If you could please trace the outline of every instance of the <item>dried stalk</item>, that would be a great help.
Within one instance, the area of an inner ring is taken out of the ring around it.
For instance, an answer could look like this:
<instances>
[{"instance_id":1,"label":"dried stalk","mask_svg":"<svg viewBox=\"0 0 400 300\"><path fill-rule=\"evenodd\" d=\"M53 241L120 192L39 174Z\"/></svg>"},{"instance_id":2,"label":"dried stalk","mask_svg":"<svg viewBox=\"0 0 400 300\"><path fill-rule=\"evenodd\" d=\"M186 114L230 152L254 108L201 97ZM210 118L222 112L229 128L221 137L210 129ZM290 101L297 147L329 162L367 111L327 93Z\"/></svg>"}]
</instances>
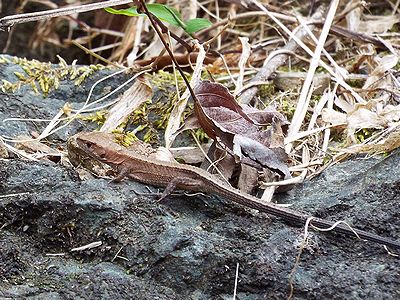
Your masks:
<instances>
[{"instance_id":1,"label":"dried stalk","mask_svg":"<svg viewBox=\"0 0 400 300\"><path fill-rule=\"evenodd\" d=\"M3 30L8 29L15 24L28 22L51 18L56 17L69 15L77 13L90 11L108 7L123 4L132 3L132 0L111 0L77 6L64 7L62 8L42 11L30 13L18 14L4 17L0 19L0 31L5 31Z\"/></svg>"}]
</instances>

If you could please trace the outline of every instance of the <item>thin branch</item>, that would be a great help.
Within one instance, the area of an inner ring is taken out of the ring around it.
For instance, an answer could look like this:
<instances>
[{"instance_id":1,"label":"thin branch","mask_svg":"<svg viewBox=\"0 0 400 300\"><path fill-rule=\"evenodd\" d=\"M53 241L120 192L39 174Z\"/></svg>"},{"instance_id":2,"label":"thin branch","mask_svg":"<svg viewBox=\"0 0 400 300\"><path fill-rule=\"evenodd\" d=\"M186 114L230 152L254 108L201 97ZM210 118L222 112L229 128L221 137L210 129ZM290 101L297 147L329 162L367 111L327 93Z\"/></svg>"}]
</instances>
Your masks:
<instances>
[{"instance_id":1,"label":"thin branch","mask_svg":"<svg viewBox=\"0 0 400 300\"><path fill-rule=\"evenodd\" d=\"M56 17L69 15L77 13L90 11L108 7L123 4L132 3L132 0L109 0L96 3L87 4L85 5L65 7L56 9L42 11L30 13L18 14L4 17L0 19L0 31L4 31L4 30L9 28L15 24L28 22L51 18Z\"/></svg>"},{"instance_id":2,"label":"thin branch","mask_svg":"<svg viewBox=\"0 0 400 300\"><path fill-rule=\"evenodd\" d=\"M142 11L147 15L153 27L160 39L165 48L170 56L172 60L175 64L187 87L194 101L198 101L196 96L193 90L190 85L190 83L183 71L181 67L179 65L168 44L165 40L162 34L162 33L157 25L158 23L155 21L156 17L154 17L154 15L149 12L145 4L144 0L139 0L139 2L141 6L139 7L138 5L138 13L140 10Z\"/></svg>"}]
</instances>

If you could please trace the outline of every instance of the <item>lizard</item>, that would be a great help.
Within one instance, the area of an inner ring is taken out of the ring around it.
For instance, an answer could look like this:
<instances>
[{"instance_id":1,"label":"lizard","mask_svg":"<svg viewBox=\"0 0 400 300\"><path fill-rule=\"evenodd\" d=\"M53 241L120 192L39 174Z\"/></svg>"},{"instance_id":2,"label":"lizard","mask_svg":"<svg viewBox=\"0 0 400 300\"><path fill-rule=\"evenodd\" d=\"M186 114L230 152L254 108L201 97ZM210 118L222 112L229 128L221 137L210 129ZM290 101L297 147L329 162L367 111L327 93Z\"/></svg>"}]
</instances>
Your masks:
<instances>
[{"instance_id":1,"label":"lizard","mask_svg":"<svg viewBox=\"0 0 400 300\"><path fill-rule=\"evenodd\" d=\"M330 228L334 232L338 232L350 236L354 236L400 250L400 242L365 231L352 228L344 224L318 218L286 207L282 207L271 202L266 202L254 196L241 192L224 182L214 175L204 170L194 166L150 158L144 155L128 149L113 141L113 135L102 132L80 132L68 140L69 150L72 143L78 150L80 154L110 166L119 174L112 180L118 182L126 177L139 182L155 186L166 187L160 199L167 196L175 189L213 194L236 203L277 217L295 225L305 226L307 222L314 226L325 229Z\"/></svg>"}]
</instances>

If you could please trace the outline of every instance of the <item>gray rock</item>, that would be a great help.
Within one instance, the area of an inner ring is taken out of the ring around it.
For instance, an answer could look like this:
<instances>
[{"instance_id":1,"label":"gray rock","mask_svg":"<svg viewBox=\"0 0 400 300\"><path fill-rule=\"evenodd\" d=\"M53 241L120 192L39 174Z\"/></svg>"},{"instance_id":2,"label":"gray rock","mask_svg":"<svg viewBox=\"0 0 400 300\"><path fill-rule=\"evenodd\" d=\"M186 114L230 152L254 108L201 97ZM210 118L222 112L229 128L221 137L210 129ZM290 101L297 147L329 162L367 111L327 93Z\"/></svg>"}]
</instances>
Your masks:
<instances>
[{"instance_id":1,"label":"gray rock","mask_svg":"<svg viewBox=\"0 0 400 300\"><path fill-rule=\"evenodd\" d=\"M136 195L148 191L144 185L125 180L117 185L99 177L81 181L74 169L49 162L30 162L15 158L0 161L0 299L231 299L234 292L236 267L239 263L237 299L283 299L288 297L289 277L295 265L304 228L291 226L265 214L256 212L222 199L203 196L172 196L160 203L151 196ZM295 187L290 193L277 196L278 202L293 203L293 208L309 212L317 216L334 220L345 220L356 227L400 240L400 170L400 154L398 150L385 158L355 159L329 168L318 177ZM312 231L310 241L303 251L292 277L295 299L400 299L400 259L387 254L381 246L338 235ZM55 92L45 99L26 92L14 95L2 94L0 99L0 134L13 135L22 131L28 132L41 124L4 125L1 120L8 116L51 117L65 100L62 95L82 102L84 91L65 84L65 92ZM86 126L78 122L54 139L63 141L71 133L81 130ZM70 250L99 241L101 245L87 250L75 251Z\"/></svg>"}]
</instances>

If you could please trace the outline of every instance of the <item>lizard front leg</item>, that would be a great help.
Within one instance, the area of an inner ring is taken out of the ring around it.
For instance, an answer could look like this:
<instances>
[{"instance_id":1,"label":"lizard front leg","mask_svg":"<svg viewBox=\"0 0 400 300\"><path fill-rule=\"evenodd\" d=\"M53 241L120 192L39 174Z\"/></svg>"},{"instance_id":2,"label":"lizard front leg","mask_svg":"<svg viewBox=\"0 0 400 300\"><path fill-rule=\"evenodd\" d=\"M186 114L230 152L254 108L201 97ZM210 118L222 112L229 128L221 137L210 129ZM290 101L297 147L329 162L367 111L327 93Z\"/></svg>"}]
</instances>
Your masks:
<instances>
[{"instance_id":1,"label":"lizard front leg","mask_svg":"<svg viewBox=\"0 0 400 300\"><path fill-rule=\"evenodd\" d=\"M130 168L127 167L122 165L118 165L118 167L116 169L117 173L118 173L116 177L115 178L110 181L112 182L116 182L114 183L121 182L126 176L127 178L131 171Z\"/></svg>"}]
</instances>

